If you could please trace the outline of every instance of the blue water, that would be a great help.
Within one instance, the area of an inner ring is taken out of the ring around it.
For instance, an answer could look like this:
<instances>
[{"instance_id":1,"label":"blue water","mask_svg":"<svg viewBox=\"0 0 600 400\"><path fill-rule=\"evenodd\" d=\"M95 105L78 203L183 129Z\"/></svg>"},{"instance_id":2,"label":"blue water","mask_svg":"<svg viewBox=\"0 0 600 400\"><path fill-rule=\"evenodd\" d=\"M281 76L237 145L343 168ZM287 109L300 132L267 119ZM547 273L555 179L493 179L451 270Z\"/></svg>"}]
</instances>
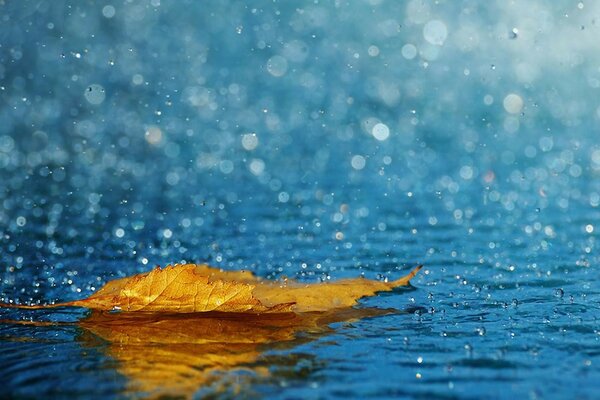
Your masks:
<instances>
[{"instance_id":1,"label":"blue water","mask_svg":"<svg viewBox=\"0 0 600 400\"><path fill-rule=\"evenodd\" d=\"M226 269L249 269L266 278L286 276L310 283L359 276L375 279L398 278L419 262L425 265L410 287L361 301L361 318L341 318L251 347L235 342L245 336L232 334L226 348L193 344L204 337L189 333L189 340L144 371L190 367L171 387L165 380L163 395L186 396L309 398L597 398L600 394L600 285L596 242L600 228L600 148L598 144L600 53L597 42L600 5L592 2L476 2L380 1L333 2L117 1L22 1L0 4L0 302L37 303L86 297L110 279L177 262L203 262ZM129 350L143 359L170 340L170 333L135 348L136 332L123 342L89 324L85 310L24 311L0 309L0 319L54 322L46 326L0 324L0 398L147 397L127 367L137 359L126 359ZM255 320L249 333L288 331ZM173 321L172 332L185 335L186 326ZM242 333L240 325L217 322L225 329ZM198 384L175 392L186 381ZM202 384L205 373L215 378ZM241 360L227 364L235 353Z\"/></svg>"}]
</instances>

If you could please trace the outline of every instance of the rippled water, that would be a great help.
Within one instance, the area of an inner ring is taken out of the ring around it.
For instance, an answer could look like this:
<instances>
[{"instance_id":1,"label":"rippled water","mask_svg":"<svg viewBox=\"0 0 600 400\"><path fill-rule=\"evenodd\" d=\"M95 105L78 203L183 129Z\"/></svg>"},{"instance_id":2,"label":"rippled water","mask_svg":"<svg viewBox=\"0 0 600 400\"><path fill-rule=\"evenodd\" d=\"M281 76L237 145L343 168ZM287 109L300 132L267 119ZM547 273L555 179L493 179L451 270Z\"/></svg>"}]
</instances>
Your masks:
<instances>
[{"instance_id":1,"label":"rippled water","mask_svg":"<svg viewBox=\"0 0 600 400\"><path fill-rule=\"evenodd\" d=\"M600 286L596 240L600 226L600 148L597 144L598 104L597 4L578 2L528 3L406 2L259 3L253 9L243 2L135 1L113 3L45 1L5 2L0 12L0 302L42 303L86 297L109 280L177 262L205 262L228 270L249 269L270 280L286 275L309 283L361 276L373 279L396 279L420 262L426 266L408 287L361 301L357 311L287 320L218 316L108 321L82 310L22 311L0 308L0 319L22 322L0 324L0 398L144 397L148 395L303 398L597 398L600 391Z\"/></svg>"}]
</instances>

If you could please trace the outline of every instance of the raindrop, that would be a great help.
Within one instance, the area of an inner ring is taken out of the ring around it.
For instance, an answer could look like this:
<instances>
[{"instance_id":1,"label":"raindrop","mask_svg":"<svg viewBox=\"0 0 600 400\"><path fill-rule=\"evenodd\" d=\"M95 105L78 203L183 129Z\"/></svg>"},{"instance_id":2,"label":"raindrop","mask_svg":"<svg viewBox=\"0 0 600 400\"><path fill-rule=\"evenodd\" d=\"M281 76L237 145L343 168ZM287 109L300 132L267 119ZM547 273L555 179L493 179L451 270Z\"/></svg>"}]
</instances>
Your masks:
<instances>
[{"instance_id":1,"label":"raindrop","mask_svg":"<svg viewBox=\"0 0 600 400\"><path fill-rule=\"evenodd\" d=\"M272 76L279 77L283 76L287 72L288 64L287 59L279 55L272 56L267 62L267 70Z\"/></svg>"},{"instance_id":2,"label":"raindrop","mask_svg":"<svg viewBox=\"0 0 600 400\"><path fill-rule=\"evenodd\" d=\"M401 52L402 56L406 59L411 60L415 58L417 54L417 49L414 45L409 43L410 44L405 44L402 48Z\"/></svg>"},{"instance_id":3,"label":"raindrop","mask_svg":"<svg viewBox=\"0 0 600 400\"><path fill-rule=\"evenodd\" d=\"M522 99L518 94L511 93L506 96L503 101L503 105L505 109L508 113L515 114L520 113L522 109L524 104Z\"/></svg>"},{"instance_id":4,"label":"raindrop","mask_svg":"<svg viewBox=\"0 0 600 400\"><path fill-rule=\"evenodd\" d=\"M134 74L132 78L132 83L135 85L141 85L144 81L144 80L143 76L139 74Z\"/></svg>"},{"instance_id":5,"label":"raindrop","mask_svg":"<svg viewBox=\"0 0 600 400\"><path fill-rule=\"evenodd\" d=\"M103 7L102 12L103 16L110 19L114 17L116 13L115 7L111 5L105 5L107 6Z\"/></svg>"},{"instance_id":6,"label":"raindrop","mask_svg":"<svg viewBox=\"0 0 600 400\"><path fill-rule=\"evenodd\" d=\"M438 20L431 20L424 26L423 31L423 35L426 41L434 45L442 46L447 38L448 33L446 25L442 21Z\"/></svg>"},{"instance_id":7,"label":"raindrop","mask_svg":"<svg viewBox=\"0 0 600 400\"><path fill-rule=\"evenodd\" d=\"M366 158L360 155L356 155L352 157L351 162L351 166L355 169L357 170L361 170L365 167L366 163Z\"/></svg>"},{"instance_id":8,"label":"raindrop","mask_svg":"<svg viewBox=\"0 0 600 400\"><path fill-rule=\"evenodd\" d=\"M380 52L379 48L376 46L375 45L371 45L370 47L369 45L368 52L369 56L374 57L378 56Z\"/></svg>"},{"instance_id":9,"label":"raindrop","mask_svg":"<svg viewBox=\"0 0 600 400\"><path fill-rule=\"evenodd\" d=\"M102 103L105 99L106 95L105 90L101 85L97 84L92 84L86 88L85 93L84 91L84 96L88 102L94 105L98 105Z\"/></svg>"},{"instance_id":10,"label":"raindrop","mask_svg":"<svg viewBox=\"0 0 600 400\"><path fill-rule=\"evenodd\" d=\"M258 138L256 134L254 133L243 134L241 141L243 149L250 151L255 149L258 145Z\"/></svg>"},{"instance_id":11,"label":"raindrop","mask_svg":"<svg viewBox=\"0 0 600 400\"><path fill-rule=\"evenodd\" d=\"M159 144L162 140L162 132L160 128L156 126L151 126L149 127L148 127L145 133L145 140L150 144L155 145Z\"/></svg>"},{"instance_id":12,"label":"raindrop","mask_svg":"<svg viewBox=\"0 0 600 400\"><path fill-rule=\"evenodd\" d=\"M390 133L388 126L382 123L377 123L373 128L371 133L377 140L381 141L385 141L389 137Z\"/></svg>"}]
</instances>

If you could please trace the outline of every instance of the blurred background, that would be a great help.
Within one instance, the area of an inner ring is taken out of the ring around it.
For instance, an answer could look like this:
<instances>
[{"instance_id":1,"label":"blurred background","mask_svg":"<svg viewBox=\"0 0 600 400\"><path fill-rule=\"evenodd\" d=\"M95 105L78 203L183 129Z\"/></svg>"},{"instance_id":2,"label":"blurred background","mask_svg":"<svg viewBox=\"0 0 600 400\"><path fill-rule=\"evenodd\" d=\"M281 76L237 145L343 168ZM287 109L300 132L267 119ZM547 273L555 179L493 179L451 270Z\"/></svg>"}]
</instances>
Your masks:
<instances>
[{"instance_id":1,"label":"blurred background","mask_svg":"<svg viewBox=\"0 0 600 400\"><path fill-rule=\"evenodd\" d=\"M507 229L512 221L518 231L548 239L560 233L550 224L556 211L576 225L575 232L590 241L590 213L577 219L567 211L587 206L592 213L600 202L595 176L600 167L600 151L595 147L600 74L595 5L575 2L394 2L372 1L311 3L267 2L250 7L243 2L162 2L156 0L115 2L11 1L2 4L0 137L2 261L5 265L55 268L76 257L90 261L127 260L127 265L197 260L231 263L242 257L271 269L289 262L293 268L359 252L392 223L406 228L382 235L404 262L427 261L430 242L404 255L406 240L417 240L443 227L479 225ZM325 248L326 258L311 253ZM248 251L250 245L266 252Z\"/></svg>"},{"instance_id":2,"label":"blurred background","mask_svg":"<svg viewBox=\"0 0 600 400\"><path fill-rule=\"evenodd\" d=\"M423 262L429 269L415 281L414 303L451 313L443 326L430 315L435 341L453 328L484 337L482 318L474 318L466 309L521 304L515 315L499 314L489 320L497 337L482 345L492 358L506 356L496 348L517 331L514 318L557 317L563 324L550 330L558 335L576 319L584 326L573 343L589 343L586 351L568 346L548 356L548 370L522 373L546 373L557 378L566 376L555 363L570 354L585 373L598 355L598 278L591 268L597 262L600 150L597 127L600 117L600 3L571 1L258 1L120 0L114 1L0 0L0 300L34 301L68 300L90 294L107 280L175 262L205 262L228 269L248 268L265 277L289 276L310 282L362 275L375 279L396 278L409 266ZM507 393L537 396L545 393L533 375ZM537 336L538 321L531 320L519 334ZM569 302L570 311L556 314L556 303ZM464 338L439 353L462 349ZM591 386L579 385L585 399ZM406 304L401 296L388 307ZM529 351L524 338L519 351Z\"/></svg>"}]
</instances>

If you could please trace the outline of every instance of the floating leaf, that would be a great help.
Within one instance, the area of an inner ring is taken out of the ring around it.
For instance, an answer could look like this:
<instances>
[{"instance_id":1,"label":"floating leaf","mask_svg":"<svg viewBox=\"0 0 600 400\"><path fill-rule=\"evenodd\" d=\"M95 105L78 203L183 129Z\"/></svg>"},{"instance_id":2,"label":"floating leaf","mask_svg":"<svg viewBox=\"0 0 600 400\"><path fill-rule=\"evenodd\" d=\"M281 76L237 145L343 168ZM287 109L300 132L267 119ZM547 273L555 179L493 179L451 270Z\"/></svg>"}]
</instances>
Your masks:
<instances>
[{"instance_id":1,"label":"floating leaf","mask_svg":"<svg viewBox=\"0 0 600 400\"><path fill-rule=\"evenodd\" d=\"M360 278L341 280L329 283L304 284L289 280L278 282L263 280L246 271L223 271L203 265L183 265L161 269L109 282L97 292L86 299L46 306L8 306L32 309L71 306L95 309L88 317L71 325L81 328L80 340L87 346L98 348L98 337L108 344L101 346L108 356L116 360L118 371L128 378L126 393L138 397L158 398L171 397L193 398L200 388L215 393L247 391L245 380L257 375L277 375L277 365L281 363L282 373L292 360L271 358L264 360L263 351L277 344L278 348L290 347L332 331L328 324L387 314L396 310L358 309L352 307L359 298L407 284L420 268L416 268L406 276L393 282L374 281ZM0 321L41 327L59 325L51 322L17 321ZM230 374L233 370L248 369L252 374ZM121 308L121 313L105 312Z\"/></svg>"},{"instance_id":2,"label":"floating leaf","mask_svg":"<svg viewBox=\"0 0 600 400\"><path fill-rule=\"evenodd\" d=\"M271 282L257 285L253 294L267 306L272 307L278 304L293 303L292 310L296 312L311 312L326 311L338 308L350 307L356 304L358 299L374 295L379 292L390 291L397 287L408 285L410 281L422 267L418 266L407 275L397 280L389 282L372 280L361 278L345 279L326 283L304 284L293 281L287 281L283 283Z\"/></svg>"},{"instance_id":3,"label":"floating leaf","mask_svg":"<svg viewBox=\"0 0 600 400\"><path fill-rule=\"evenodd\" d=\"M422 266L417 267L404 277L392 282L377 281L360 278L341 280L329 283L305 284L289 280L278 282L261 280L248 271L223 271L204 265L187 264L178 266L168 266L163 269L157 268L149 272L111 281L91 296L85 299L48 305L34 306L2 304L0 306L30 309L73 306L108 311L183 313L210 312L257 313L312 312L349 307L356 304L358 299L408 284Z\"/></svg>"}]
</instances>

